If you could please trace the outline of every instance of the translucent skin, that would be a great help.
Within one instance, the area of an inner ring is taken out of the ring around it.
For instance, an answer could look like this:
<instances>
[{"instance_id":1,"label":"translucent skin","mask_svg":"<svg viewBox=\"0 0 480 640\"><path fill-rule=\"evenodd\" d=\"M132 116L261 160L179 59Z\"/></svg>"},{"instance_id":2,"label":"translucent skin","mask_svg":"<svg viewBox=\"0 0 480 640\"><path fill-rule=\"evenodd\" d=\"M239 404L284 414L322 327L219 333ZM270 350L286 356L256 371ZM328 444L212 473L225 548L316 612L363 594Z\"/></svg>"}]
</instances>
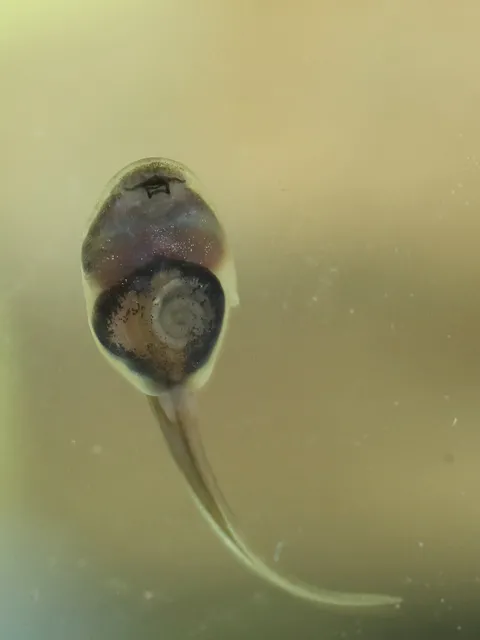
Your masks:
<instances>
[{"instance_id":1,"label":"translucent skin","mask_svg":"<svg viewBox=\"0 0 480 640\"><path fill-rule=\"evenodd\" d=\"M296 597L327 607L357 613L359 609L398 608L401 598L377 594L349 594L320 589L280 574L252 551L242 535L218 486L202 446L193 396L209 379L223 342L231 308L239 303L234 265L223 230L212 208L201 193L200 185L191 172L179 163L164 158L147 158L127 166L110 181L97 205L82 245L82 274L90 328L100 350L114 368L146 396L165 438L166 443L200 510L220 538L243 565L271 584ZM205 329L200 338L190 341L184 349L176 349L163 342L155 328L155 303L165 289L177 281L189 286L191 291L200 291L204 305Z\"/></svg>"}]
</instances>

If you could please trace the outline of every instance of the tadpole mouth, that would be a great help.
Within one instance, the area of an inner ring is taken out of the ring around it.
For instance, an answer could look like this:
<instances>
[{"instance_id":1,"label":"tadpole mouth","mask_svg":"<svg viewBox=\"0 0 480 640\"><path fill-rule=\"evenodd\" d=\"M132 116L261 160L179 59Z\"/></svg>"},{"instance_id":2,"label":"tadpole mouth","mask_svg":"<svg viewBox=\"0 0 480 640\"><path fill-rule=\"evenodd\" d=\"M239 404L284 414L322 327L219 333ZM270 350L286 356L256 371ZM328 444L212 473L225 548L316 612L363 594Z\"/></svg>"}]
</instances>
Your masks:
<instances>
[{"instance_id":1,"label":"tadpole mouth","mask_svg":"<svg viewBox=\"0 0 480 640\"><path fill-rule=\"evenodd\" d=\"M131 186L125 186L125 190L132 191L143 189L147 194L148 198L151 199L156 193L164 193L171 196L171 183L186 183L186 179L175 176L167 176L156 173L150 177L142 180L139 182Z\"/></svg>"}]
</instances>

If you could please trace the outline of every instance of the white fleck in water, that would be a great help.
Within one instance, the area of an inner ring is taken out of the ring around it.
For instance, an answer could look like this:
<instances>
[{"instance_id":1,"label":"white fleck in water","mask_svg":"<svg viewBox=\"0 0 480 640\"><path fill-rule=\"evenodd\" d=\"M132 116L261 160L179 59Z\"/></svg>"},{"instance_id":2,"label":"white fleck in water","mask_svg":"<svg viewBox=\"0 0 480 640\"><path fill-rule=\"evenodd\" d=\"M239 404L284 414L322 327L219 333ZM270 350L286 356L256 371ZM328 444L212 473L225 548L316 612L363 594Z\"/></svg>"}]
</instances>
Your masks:
<instances>
[{"instance_id":1,"label":"white fleck in water","mask_svg":"<svg viewBox=\"0 0 480 640\"><path fill-rule=\"evenodd\" d=\"M97 444L92 447L92 453L95 455L100 455L103 451L103 449L101 445L100 445Z\"/></svg>"},{"instance_id":2,"label":"white fleck in water","mask_svg":"<svg viewBox=\"0 0 480 640\"><path fill-rule=\"evenodd\" d=\"M313 297L312 295L312 302L316 303L317 301L318 303L318 298L315 294Z\"/></svg>"},{"instance_id":3,"label":"white fleck in water","mask_svg":"<svg viewBox=\"0 0 480 640\"><path fill-rule=\"evenodd\" d=\"M279 541L276 546L274 551L274 555L273 557L275 562L279 562L281 554L285 545L285 541Z\"/></svg>"},{"instance_id":4,"label":"white fleck in water","mask_svg":"<svg viewBox=\"0 0 480 640\"><path fill-rule=\"evenodd\" d=\"M74 447L77 443L78 442L74 439L73 440L72 438L71 443Z\"/></svg>"},{"instance_id":5,"label":"white fleck in water","mask_svg":"<svg viewBox=\"0 0 480 640\"><path fill-rule=\"evenodd\" d=\"M455 190L452 189L451 192L452 195L455 195L456 191L455 193Z\"/></svg>"},{"instance_id":6,"label":"white fleck in water","mask_svg":"<svg viewBox=\"0 0 480 640\"><path fill-rule=\"evenodd\" d=\"M143 594L144 599L148 601L152 600L154 596L154 594L152 591L148 590L145 590Z\"/></svg>"},{"instance_id":7,"label":"white fleck in water","mask_svg":"<svg viewBox=\"0 0 480 640\"><path fill-rule=\"evenodd\" d=\"M355 313L355 309L354 308L350 308L349 311L350 315L353 315Z\"/></svg>"},{"instance_id":8,"label":"white fleck in water","mask_svg":"<svg viewBox=\"0 0 480 640\"><path fill-rule=\"evenodd\" d=\"M424 548L425 544L423 541L418 541L418 547L420 548Z\"/></svg>"},{"instance_id":9,"label":"white fleck in water","mask_svg":"<svg viewBox=\"0 0 480 640\"><path fill-rule=\"evenodd\" d=\"M453 420L452 425L450 426L455 427L458 422L458 418L456 416Z\"/></svg>"}]
</instances>

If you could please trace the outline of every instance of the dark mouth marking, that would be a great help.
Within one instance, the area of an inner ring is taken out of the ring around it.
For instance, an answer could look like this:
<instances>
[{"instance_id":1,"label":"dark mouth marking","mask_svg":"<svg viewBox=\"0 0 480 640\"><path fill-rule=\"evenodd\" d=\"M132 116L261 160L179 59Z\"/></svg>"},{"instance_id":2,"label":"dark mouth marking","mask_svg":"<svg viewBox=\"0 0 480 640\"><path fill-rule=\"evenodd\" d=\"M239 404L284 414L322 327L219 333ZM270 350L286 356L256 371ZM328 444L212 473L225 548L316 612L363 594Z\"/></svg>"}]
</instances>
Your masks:
<instances>
[{"instance_id":1,"label":"dark mouth marking","mask_svg":"<svg viewBox=\"0 0 480 640\"><path fill-rule=\"evenodd\" d=\"M185 183L184 179L173 177L167 177L159 175L155 175L131 187L126 187L126 191L132 191L143 188L146 192L149 199L151 199L156 193L166 193L167 195L171 195L170 185L172 182Z\"/></svg>"}]
</instances>

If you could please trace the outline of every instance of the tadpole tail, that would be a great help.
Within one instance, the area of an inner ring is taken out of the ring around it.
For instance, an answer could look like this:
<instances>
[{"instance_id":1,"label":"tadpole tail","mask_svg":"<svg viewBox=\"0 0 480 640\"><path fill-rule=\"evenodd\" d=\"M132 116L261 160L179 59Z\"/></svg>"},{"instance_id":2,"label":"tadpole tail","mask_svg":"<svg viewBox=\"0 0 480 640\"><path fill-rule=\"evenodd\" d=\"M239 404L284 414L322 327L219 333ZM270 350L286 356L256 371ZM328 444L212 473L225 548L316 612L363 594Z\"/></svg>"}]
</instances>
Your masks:
<instances>
[{"instance_id":1,"label":"tadpole tail","mask_svg":"<svg viewBox=\"0 0 480 640\"><path fill-rule=\"evenodd\" d=\"M358 613L358 609L398 608L402 601L401 597L377 594L347 593L321 589L280 573L271 567L251 550L240 531L220 490L203 448L197 425L191 416L184 416L181 411L177 411L176 421L172 421L167 415L157 397L147 396L148 402L159 424L171 454L184 477L199 508L216 533L240 561L255 574L271 584L295 597L314 603L328 609L341 609L346 612Z\"/></svg>"}]
</instances>

